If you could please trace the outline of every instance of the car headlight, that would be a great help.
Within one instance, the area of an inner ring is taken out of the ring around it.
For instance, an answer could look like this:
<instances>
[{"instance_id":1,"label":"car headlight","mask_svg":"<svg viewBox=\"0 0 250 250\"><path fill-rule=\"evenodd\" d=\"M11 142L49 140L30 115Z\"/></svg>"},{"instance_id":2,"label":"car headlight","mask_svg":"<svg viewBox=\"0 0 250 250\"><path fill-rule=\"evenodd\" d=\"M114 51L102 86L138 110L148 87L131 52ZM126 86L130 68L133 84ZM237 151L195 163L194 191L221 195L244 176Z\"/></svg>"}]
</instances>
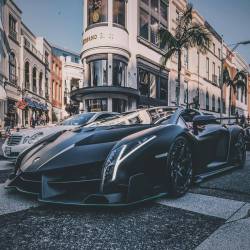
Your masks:
<instances>
[{"instance_id":1,"label":"car headlight","mask_svg":"<svg viewBox=\"0 0 250 250\"><path fill-rule=\"evenodd\" d=\"M30 138L29 136L25 136L23 140L23 144L27 143Z\"/></svg>"},{"instance_id":2,"label":"car headlight","mask_svg":"<svg viewBox=\"0 0 250 250\"><path fill-rule=\"evenodd\" d=\"M157 137L155 136L151 136L149 137L145 137L138 140L130 144L126 144L112 150L111 151L106 160L104 165L103 180L106 179L111 179L113 182L116 178L117 172L120 164L127 158L136 151L143 146L151 141Z\"/></svg>"},{"instance_id":3,"label":"car headlight","mask_svg":"<svg viewBox=\"0 0 250 250\"><path fill-rule=\"evenodd\" d=\"M31 144L32 144L36 141L40 139L41 136L42 138L43 134L44 133L40 132L38 133L37 133L32 136L28 139L28 143Z\"/></svg>"}]
</instances>

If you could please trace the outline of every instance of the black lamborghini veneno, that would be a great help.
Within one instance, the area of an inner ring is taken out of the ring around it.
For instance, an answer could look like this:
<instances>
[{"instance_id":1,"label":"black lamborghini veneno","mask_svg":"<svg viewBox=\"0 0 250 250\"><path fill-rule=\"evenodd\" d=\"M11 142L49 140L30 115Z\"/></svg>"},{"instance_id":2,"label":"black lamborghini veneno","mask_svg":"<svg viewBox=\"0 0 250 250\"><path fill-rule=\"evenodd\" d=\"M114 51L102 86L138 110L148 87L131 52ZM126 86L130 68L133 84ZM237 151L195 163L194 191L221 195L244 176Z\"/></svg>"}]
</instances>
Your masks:
<instances>
[{"instance_id":1,"label":"black lamborghini veneno","mask_svg":"<svg viewBox=\"0 0 250 250\"><path fill-rule=\"evenodd\" d=\"M167 194L176 197L183 195L187 192L192 182L198 182L211 175L233 168L241 167L245 164L246 152L243 129L236 125L228 126L220 124L213 116L202 115L199 111L173 107L158 107L129 112L115 118L94 123L85 127L66 132L61 132L48 137L37 143L32 147L21 154L17 160L15 173L11 174L6 183L7 188L13 187L21 191L38 195L40 201L52 203L83 205L101 204L105 205L126 205Z\"/></svg>"}]
</instances>

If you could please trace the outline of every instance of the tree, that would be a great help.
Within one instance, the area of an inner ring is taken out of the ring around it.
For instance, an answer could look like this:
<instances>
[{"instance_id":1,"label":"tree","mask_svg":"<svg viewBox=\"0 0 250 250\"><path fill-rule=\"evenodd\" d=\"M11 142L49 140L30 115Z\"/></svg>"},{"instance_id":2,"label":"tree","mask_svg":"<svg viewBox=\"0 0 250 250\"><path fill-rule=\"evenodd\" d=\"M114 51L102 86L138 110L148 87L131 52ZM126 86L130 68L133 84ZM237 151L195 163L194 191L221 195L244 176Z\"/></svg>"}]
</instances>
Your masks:
<instances>
[{"instance_id":1,"label":"tree","mask_svg":"<svg viewBox=\"0 0 250 250\"><path fill-rule=\"evenodd\" d=\"M182 51L185 47L186 49L196 47L203 54L207 53L207 51L211 42L211 36L210 32L206 29L204 25L193 22L193 6L190 4L188 4L185 10L181 13L179 19L178 17L176 31L174 35L165 29L161 29L159 33L161 43L166 52L161 59L162 66L166 64L173 54L177 53L178 59L178 80L176 84L176 104L179 105L180 89L180 80L182 65Z\"/></svg>"},{"instance_id":2,"label":"tree","mask_svg":"<svg viewBox=\"0 0 250 250\"><path fill-rule=\"evenodd\" d=\"M235 94L236 92L238 87L242 88L244 94L245 92L246 94L247 85L246 87L247 80L246 73L242 70L237 72L233 78L231 78L229 72L227 68L225 68L223 72L223 83L227 85L229 88L229 118L231 114L231 107L232 91L232 89Z\"/></svg>"}]
</instances>

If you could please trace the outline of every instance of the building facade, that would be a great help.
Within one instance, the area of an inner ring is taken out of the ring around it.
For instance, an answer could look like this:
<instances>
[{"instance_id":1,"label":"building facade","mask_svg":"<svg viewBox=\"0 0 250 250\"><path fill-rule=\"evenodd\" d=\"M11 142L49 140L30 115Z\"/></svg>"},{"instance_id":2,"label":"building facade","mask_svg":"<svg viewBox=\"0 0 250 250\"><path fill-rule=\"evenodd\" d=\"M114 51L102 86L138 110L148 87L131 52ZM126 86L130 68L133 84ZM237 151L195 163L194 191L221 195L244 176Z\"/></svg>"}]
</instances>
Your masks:
<instances>
[{"instance_id":1,"label":"building facade","mask_svg":"<svg viewBox=\"0 0 250 250\"><path fill-rule=\"evenodd\" d=\"M84 78L83 87L72 92L72 99L82 103L84 111L106 110L120 112L131 110L137 107L163 105L176 105L175 95L177 78L177 57L173 55L164 68L160 62L164 51L158 35L159 28L167 29L174 34L180 13L187 5L187 0L137 0L133 1L115 0L89 1L83 1L83 30L81 58L84 66ZM181 74L180 105L184 106L189 105L198 101L200 108L208 113L213 113L219 115L222 101L225 113L227 104L225 97L221 100L220 78L221 74L223 46L222 38L215 30L195 9L192 17L195 22L203 25L210 31L212 38L207 54L202 54L195 48L183 49Z\"/></svg>"},{"instance_id":2,"label":"building facade","mask_svg":"<svg viewBox=\"0 0 250 250\"><path fill-rule=\"evenodd\" d=\"M8 50L3 70L5 77L4 84L7 100L4 107L3 113L10 118L12 127L17 126L29 126L32 117L37 119L46 116L46 121L49 121L51 114L51 104L49 99L50 93L50 65L51 46L44 38L35 36L32 32L22 21L22 12L12 0L6 0L3 9L3 28L6 39Z\"/></svg>"},{"instance_id":3,"label":"building facade","mask_svg":"<svg viewBox=\"0 0 250 250\"><path fill-rule=\"evenodd\" d=\"M4 115L6 111L7 107L7 95L5 89L5 81L8 79L6 74L7 68L7 59L9 51L9 46L3 24L4 24L4 6L7 2L4 0L0 0L0 129L2 129L4 125Z\"/></svg>"},{"instance_id":4,"label":"building facade","mask_svg":"<svg viewBox=\"0 0 250 250\"><path fill-rule=\"evenodd\" d=\"M62 64L61 60L57 57L53 55L52 54L51 73L51 78L52 98L52 122L57 122L61 120L62 118Z\"/></svg>"},{"instance_id":5,"label":"building facade","mask_svg":"<svg viewBox=\"0 0 250 250\"><path fill-rule=\"evenodd\" d=\"M58 58L61 62L62 73L61 78L62 76L62 96L61 105L62 103L61 110L62 110L61 115L61 119L63 119L70 115L78 113L83 112L83 108L82 104L78 105L80 104L70 99L70 93L74 90L81 88L83 85L83 66L80 59L80 55L77 53L67 49L59 47L60 46L53 45L53 55Z\"/></svg>"}]
</instances>

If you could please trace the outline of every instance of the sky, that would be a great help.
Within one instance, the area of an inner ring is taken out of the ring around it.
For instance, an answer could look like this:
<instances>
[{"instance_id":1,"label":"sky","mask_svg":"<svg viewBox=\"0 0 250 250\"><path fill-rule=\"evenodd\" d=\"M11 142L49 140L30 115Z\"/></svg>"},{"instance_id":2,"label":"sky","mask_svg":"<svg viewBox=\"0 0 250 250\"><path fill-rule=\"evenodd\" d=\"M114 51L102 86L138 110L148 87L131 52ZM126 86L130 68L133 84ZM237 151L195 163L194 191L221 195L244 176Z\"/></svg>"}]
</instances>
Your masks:
<instances>
[{"instance_id":1,"label":"sky","mask_svg":"<svg viewBox=\"0 0 250 250\"><path fill-rule=\"evenodd\" d=\"M15 2L23 12L23 21L32 31L36 35L46 37L47 40L62 47L70 49L79 53L81 49L82 19L82 0L14 0ZM224 39L227 44L233 44L241 41L250 40L250 0L189 0L199 12L214 28L220 35L223 35ZM237 50L250 65L250 44L245 46L241 45Z\"/></svg>"}]
</instances>

